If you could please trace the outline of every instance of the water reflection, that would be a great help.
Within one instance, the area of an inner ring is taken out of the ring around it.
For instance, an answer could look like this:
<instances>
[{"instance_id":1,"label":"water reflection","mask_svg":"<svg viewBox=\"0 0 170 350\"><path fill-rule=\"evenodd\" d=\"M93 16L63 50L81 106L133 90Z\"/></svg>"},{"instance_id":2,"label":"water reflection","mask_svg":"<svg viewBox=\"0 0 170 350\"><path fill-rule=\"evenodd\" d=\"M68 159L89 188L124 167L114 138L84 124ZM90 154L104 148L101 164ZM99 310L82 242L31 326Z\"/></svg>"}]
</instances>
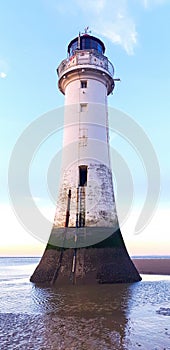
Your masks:
<instances>
[{"instance_id":1,"label":"water reflection","mask_svg":"<svg viewBox=\"0 0 170 350\"><path fill-rule=\"evenodd\" d=\"M40 308L44 313L45 331L43 338L44 343L49 342L49 334L52 341L57 333L57 342L63 342L66 350L67 343L71 342L73 349L77 349L77 342L81 342L81 349L112 349L110 348L121 350L126 349L124 348L126 334L128 330L129 300L131 298L132 288L127 284L117 284L115 285L81 286L73 286L58 288L46 288L34 287L32 291L34 300L36 307ZM45 316L50 315L50 319ZM53 341L50 345L53 346Z\"/></svg>"},{"instance_id":2,"label":"water reflection","mask_svg":"<svg viewBox=\"0 0 170 350\"><path fill-rule=\"evenodd\" d=\"M169 349L170 339L170 310L169 306L170 284L170 276L143 275L142 282L131 284L84 286L55 287L51 288L47 287L35 287L29 281L29 276L36 266L39 260L31 259L30 267L27 276L24 266L28 267L29 263L28 259L21 258L20 262L13 258L9 259L3 258L0 267L0 285L1 289L0 308L0 346L1 350L12 349L60 350L130 350L143 349L156 350ZM16 263L17 269L10 268Z\"/></svg>"}]
</instances>

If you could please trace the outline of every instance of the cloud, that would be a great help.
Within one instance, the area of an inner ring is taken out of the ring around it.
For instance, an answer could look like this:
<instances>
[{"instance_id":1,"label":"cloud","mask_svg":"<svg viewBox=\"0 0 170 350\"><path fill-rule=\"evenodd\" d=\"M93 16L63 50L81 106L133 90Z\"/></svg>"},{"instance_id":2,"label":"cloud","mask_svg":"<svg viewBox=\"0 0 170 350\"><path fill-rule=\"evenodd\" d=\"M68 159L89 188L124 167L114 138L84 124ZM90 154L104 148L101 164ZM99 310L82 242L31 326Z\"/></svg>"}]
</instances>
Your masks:
<instances>
[{"instance_id":1,"label":"cloud","mask_svg":"<svg viewBox=\"0 0 170 350\"><path fill-rule=\"evenodd\" d=\"M169 1L170 0L141 0L143 5L145 8L146 9L150 8L154 6L156 6L163 5Z\"/></svg>"},{"instance_id":2,"label":"cloud","mask_svg":"<svg viewBox=\"0 0 170 350\"><path fill-rule=\"evenodd\" d=\"M3 72L0 72L0 78L6 78L7 74Z\"/></svg>"},{"instance_id":3,"label":"cloud","mask_svg":"<svg viewBox=\"0 0 170 350\"><path fill-rule=\"evenodd\" d=\"M6 79L7 73L9 69L8 62L7 64L6 60L2 59L0 59L0 78L4 79L5 77Z\"/></svg>"},{"instance_id":4,"label":"cloud","mask_svg":"<svg viewBox=\"0 0 170 350\"><path fill-rule=\"evenodd\" d=\"M82 10L86 12L87 11L91 13L100 14L105 8L107 4L108 0L96 0L90 1L92 0L86 0L86 2L83 1L85 0L75 0L78 6L81 7Z\"/></svg>"},{"instance_id":5,"label":"cloud","mask_svg":"<svg viewBox=\"0 0 170 350\"><path fill-rule=\"evenodd\" d=\"M128 11L128 0L121 0L117 1L109 0L95 0L93 1L87 0L85 5L83 0L75 0L77 4L81 9L88 17L88 23L93 31L94 32L105 37L114 43L122 46L126 52L130 55L134 53L134 47L137 42L137 33L134 20L130 15Z\"/></svg>"},{"instance_id":6,"label":"cloud","mask_svg":"<svg viewBox=\"0 0 170 350\"><path fill-rule=\"evenodd\" d=\"M133 55L134 53L134 48L137 43L137 33L136 29L135 24L132 19L119 14L119 16L112 21L112 20L105 22L107 21L100 21L100 26L94 27L94 31L100 35L104 36L112 42L116 44L118 44L124 48L128 55Z\"/></svg>"},{"instance_id":7,"label":"cloud","mask_svg":"<svg viewBox=\"0 0 170 350\"><path fill-rule=\"evenodd\" d=\"M63 13L70 13L70 7L74 12L74 16L79 16L81 23L84 23L89 26L93 33L103 36L112 42L121 46L125 50L128 55L134 55L134 50L138 42L138 35L136 27L136 21L134 15L132 15L132 7L131 0L121 0L117 1L113 0L73 0L69 2L65 0L63 0L59 7L57 3L59 13L63 7ZM137 5L141 6L146 10L154 6L163 5L170 0L136 0ZM48 0L51 1L57 1L55 0ZM80 24L76 22L76 25Z\"/></svg>"}]
</instances>

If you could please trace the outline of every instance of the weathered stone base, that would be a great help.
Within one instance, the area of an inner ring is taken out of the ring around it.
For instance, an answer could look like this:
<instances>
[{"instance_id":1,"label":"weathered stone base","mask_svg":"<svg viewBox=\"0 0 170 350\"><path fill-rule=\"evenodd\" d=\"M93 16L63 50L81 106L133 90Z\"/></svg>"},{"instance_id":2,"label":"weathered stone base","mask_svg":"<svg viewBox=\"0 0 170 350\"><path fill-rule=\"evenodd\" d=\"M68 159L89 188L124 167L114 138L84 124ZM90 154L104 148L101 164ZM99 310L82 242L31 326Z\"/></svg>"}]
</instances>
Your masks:
<instances>
[{"instance_id":1,"label":"weathered stone base","mask_svg":"<svg viewBox=\"0 0 170 350\"><path fill-rule=\"evenodd\" d=\"M80 248L76 250L76 262L75 273L72 272L74 249L69 248L63 250L63 249L48 245L47 246L39 264L30 279L30 281L37 284L42 283L55 283L56 285L76 283L74 284L111 283L129 283L141 281L141 278L138 272L129 256L124 243L120 230L119 230L103 241L95 245L85 248Z\"/></svg>"}]
</instances>

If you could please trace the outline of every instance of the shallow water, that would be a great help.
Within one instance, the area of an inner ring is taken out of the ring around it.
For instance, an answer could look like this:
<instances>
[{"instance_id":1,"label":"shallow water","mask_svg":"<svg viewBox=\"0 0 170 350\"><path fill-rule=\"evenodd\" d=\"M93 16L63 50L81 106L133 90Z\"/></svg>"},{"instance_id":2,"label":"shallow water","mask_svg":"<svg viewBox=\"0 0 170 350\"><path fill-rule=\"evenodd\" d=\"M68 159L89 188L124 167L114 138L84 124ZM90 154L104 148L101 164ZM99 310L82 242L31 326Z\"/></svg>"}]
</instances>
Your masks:
<instances>
[{"instance_id":1,"label":"shallow water","mask_svg":"<svg viewBox=\"0 0 170 350\"><path fill-rule=\"evenodd\" d=\"M0 349L5 350L9 349L64 350L108 350L112 349L121 350L145 349L147 350L170 349L170 276L155 276L143 275L142 282L131 284L101 285L86 287L82 286L58 287L37 287L28 281L38 262L39 258L0 258Z\"/></svg>"}]
</instances>

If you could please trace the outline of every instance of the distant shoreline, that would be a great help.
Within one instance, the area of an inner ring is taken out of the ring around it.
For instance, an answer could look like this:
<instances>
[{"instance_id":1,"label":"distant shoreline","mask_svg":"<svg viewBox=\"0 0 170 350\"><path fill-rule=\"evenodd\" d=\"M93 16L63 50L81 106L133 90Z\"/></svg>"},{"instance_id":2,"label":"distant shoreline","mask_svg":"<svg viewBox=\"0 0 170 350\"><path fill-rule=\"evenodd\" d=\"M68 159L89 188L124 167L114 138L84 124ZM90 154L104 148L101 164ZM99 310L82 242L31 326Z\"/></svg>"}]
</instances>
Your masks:
<instances>
[{"instance_id":1,"label":"distant shoreline","mask_svg":"<svg viewBox=\"0 0 170 350\"><path fill-rule=\"evenodd\" d=\"M163 258L160 257L156 258L132 258L132 260L138 271L142 274L149 274L166 275L170 275L170 258Z\"/></svg>"},{"instance_id":2,"label":"distant shoreline","mask_svg":"<svg viewBox=\"0 0 170 350\"><path fill-rule=\"evenodd\" d=\"M144 259L148 260L157 259L159 260L160 259L165 259L170 260L170 255L132 255L129 257L133 260L146 260ZM0 258L33 258L31 259L35 258L39 258L43 257L40 255L39 257L38 255L32 256L22 255L24 256L11 256L5 255L7 256L0 255Z\"/></svg>"},{"instance_id":3,"label":"distant shoreline","mask_svg":"<svg viewBox=\"0 0 170 350\"><path fill-rule=\"evenodd\" d=\"M160 275L170 275L170 256L132 256L131 258L133 262L140 274L151 274ZM0 259L41 259L41 256L15 256L0 256Z\"/></svg>"}]
</instances>

